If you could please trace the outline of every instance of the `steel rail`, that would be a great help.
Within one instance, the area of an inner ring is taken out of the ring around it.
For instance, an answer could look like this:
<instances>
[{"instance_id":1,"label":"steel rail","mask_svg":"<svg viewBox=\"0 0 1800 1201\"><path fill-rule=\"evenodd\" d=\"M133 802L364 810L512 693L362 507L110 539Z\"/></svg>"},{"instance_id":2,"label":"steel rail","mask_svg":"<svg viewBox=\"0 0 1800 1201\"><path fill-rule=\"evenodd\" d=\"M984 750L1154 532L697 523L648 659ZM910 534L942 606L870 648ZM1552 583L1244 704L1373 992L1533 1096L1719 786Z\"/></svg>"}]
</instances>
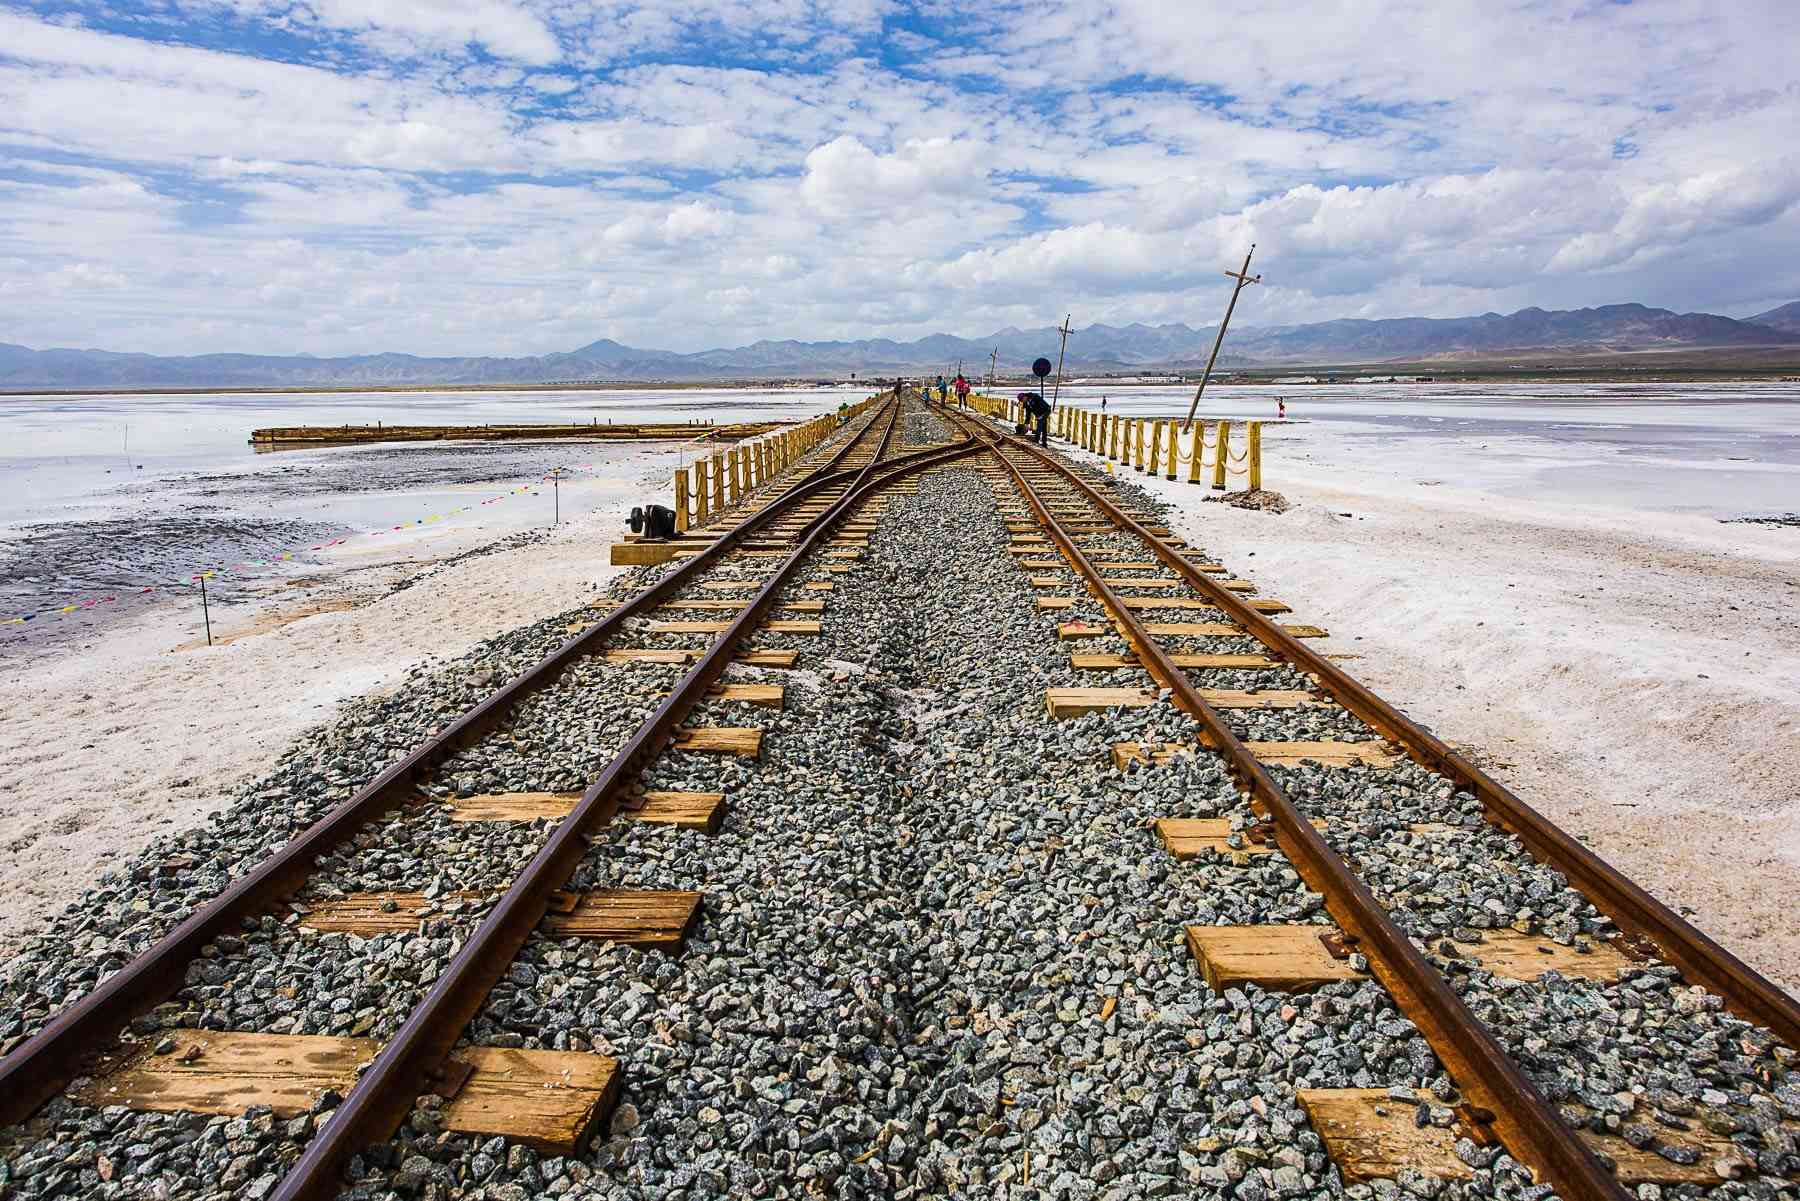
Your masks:
<instances>
[{"instance_id":1,"label":"steel rail","mask_svg":"<svg viewBox=\"0 0 1800 1201\"><path fill-rule=\"evenodd\" d=\"M1314 677L1322 690L1418 761L1471 791L1482 801L1487 821L1517 836L1538 860L1558 870L1630 938L1648 941L1650 948L1627 943L1626 950L1651 950L1680 969L1685 978L1718 994L1739 1017L1767 1027L1788 1046L1800 1047L1800 1003L1627 877L1510 790L1264 614L1199 570L1175 549L1124 512L1067 465L1032 450L1072 482L1112 521L1144 541L1164 563L1260 642L1296 668Z\"/></svg>"},{"instance_id":2,"label":"steel rail","mask_svg":"<svg viewBox=\"0 0 1800 1201\"><path fill-rule=\"evenodd\" d=\"M183 985L186 969L208 943L297 890L311 873L313 862L401 803L418 777L456 749L483 734L515 704L554 679L564 667L617 633L627 619L659 604L722 558L732 547L800 501L834 486L835 475L809 479L735 526L649 588L620 604L593 626L566 641L465 712L417 748L384 769L356 793L306 828L51 1020L38 1033L0 1059L0 1126L20 1123L80 1073L84 1060L114 1037L133 1017L167 998ZM886 403L827 463L828 468L842 462L885 411L892 407L884 443L898 419L899 406Z\"/></svg>"},{"instance_id":3,"label":"steel rail","mask_svg":"<svg viewBox=\"0 0 1800 1201\"><path fill-rule=\"evenodd\" d=\"M1490 1115L1492 1131L1509 1153L1551 1184L1566 1201L1630 1201L1630 1195L1579 1137L1563 1123L1549 1102L1402 931L1350 867L1330 846L1149 633L1053 516L1023 472L999 447L1017 442L997 439L994 450L1062 553L1109 612L1146 669L1170 694L1178 707L1201 724L1208 745L1223 757L1259 812L1274 822L1277 842L1311 889L1323 895L1330 915L1370 963L1371 970L1429 1042L1465 1094L1477 1103L1480 1118ZM1040 461L1046 458L1033 447L1028 452Z\"/></svg>"},{"instance_id":4,"label":"steel rail","mask_svg":"<svg viewBox=\"0 0 1800 1201\"><path fill-rule=\"evenodd\" d=\"M363 1147L391 1137L434 1078L466 1028L547 912L551 894L564 886L588 850L588 837L616 815L624 792L665 746L677 727L724 672L740 643L755 629L822 537L827 525L874 492L912 473L981 450L973 439L932 456L909 455L903 464L874 479L889 443L899 412L898 406L876 452L852 485L796 542L794 549L598 776L466 942L285 1175L270 1201L327 1201L341 1190L343 1166Z\"/></svg>"}]
</instances>

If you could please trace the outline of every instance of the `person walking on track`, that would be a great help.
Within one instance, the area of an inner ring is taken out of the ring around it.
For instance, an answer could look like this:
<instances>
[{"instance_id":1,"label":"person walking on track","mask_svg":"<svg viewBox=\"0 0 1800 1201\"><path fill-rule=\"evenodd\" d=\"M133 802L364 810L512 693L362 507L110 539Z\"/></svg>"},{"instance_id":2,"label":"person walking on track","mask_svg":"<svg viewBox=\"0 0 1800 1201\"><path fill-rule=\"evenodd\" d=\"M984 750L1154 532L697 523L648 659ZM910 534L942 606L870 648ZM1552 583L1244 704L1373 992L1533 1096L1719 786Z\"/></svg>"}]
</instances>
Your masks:
<instances>
[{"instance_id":1,"label":"person walking on track","mask_svg":"<svg viewBox=\"0 0 1800 1201\"><path fill-rule=\"evenodd\" d=\"M953 384L960 407L967 407L970 386L965 377L959 373L956 377Z\"/></svg>"}]
</instances>

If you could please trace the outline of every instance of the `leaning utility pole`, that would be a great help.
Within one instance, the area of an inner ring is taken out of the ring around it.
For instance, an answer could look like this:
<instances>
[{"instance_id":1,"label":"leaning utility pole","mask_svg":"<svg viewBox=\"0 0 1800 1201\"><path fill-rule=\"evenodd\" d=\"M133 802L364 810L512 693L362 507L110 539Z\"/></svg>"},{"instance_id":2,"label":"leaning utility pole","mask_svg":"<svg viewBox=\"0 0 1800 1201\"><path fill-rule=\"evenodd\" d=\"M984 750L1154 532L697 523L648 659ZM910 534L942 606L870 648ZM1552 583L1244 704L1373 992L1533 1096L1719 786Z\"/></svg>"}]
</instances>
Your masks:
<instances>
[{"instance_id":1,"label":"leaning utility pole","mask_svg":"<svg viewBox=\"0 0 1800 1201\"><path fill-rule=\"evenodd\" d=\"M1248 270L1255 248L1253 243L1239 273L1227 271L1223 273L1236 281L1233 293L1202 378L1183 429L1191 428L1199 402L1212 372L1239 294L1249 284L1261 282L1262 276L1249 277Z\"/></svg>"},{"instance_id":2,"label":"leaning utility pole","mask_svg":"<svg viewBox=\"0 0 1800 1201\"><path fill-rule=\"evenodd\" d=\"M995 385L997 366L997 346L991 353L990 373L988 379L988 391L992 391Z\"/></svg>"},{"instance_id":3,"label":"leaning utility pole","mask_svg":"<svg viewBox=\"0 0 1800 1201\"><path fill-rule=\"evenodd\" d=\"M1061 338L1056 373L1056 381L1053 389L1052 408L1056 403L1059 397L1064 357L1068 337L1072 331L1070 327L1071 314L1065 316L1065 321L1059 328Z\"/></svg>"}]
</instances>

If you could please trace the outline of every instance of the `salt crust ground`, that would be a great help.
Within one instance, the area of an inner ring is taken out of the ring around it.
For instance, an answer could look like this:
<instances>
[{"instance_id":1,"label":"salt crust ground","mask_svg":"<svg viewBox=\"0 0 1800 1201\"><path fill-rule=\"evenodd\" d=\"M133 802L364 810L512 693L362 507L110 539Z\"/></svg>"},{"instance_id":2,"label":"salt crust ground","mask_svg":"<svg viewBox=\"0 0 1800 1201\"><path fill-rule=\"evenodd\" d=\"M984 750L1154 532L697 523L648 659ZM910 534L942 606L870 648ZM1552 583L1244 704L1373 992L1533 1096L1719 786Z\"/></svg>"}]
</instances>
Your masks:
<instances>
[{"instance_id":1,"label":"salt crust ground","mask_svg":"<svg viewBox=\"0 0 1800 1201\"><path fill-rule=\"evenodd\" d=\"M401 539L356 544L308 577L321 582L306 591L287 589L256 608L215 613L215 634L236 639L223 646L193 648L201 630L196 613L162 610L93 638L82 648L0 666L5 719L0 726L0 948L7 954L110 866L128 859L158 835L197 825L275 761L303 730L331 719L341 701L396 686L413 664L461 655L480 640L564 609L601 589L619 570L606 565L608 544L622 534L629 508L666 492L672 447L599 448L609 467L593 493L594 510L533 542L451 564L421 583L386 595L393 583L496 540L478 521L458 521ZM286 621L302 612L343 602L355 607Z\"/></svg>"},{"instance_id":2,"label":"salt crust ground","mask_svg":"<svg viewBox=\"0 0 1800 1201\"><path fill-rule=\"evenodd\" d=\"M1690 908L1702 929L1791 990L1800 990L1800 926L1790 919L1800 888L1800 539L1791 531L1609 509L1554 506L1417 484L1443 465L1356 471L1299 465L1303 440L1330 436L1314 426L1272 448L1267 482L1297 503L1280 517L1200 503L1202 488L1157 480L1155 487L1187 510L1182 529L1309 620L1339 631L1326 648L1362 656L1345 666L1450 741L1476 753L1505 783L1669 903ZM457 563L427 583L347 611L319 614L214 650L171 652L192 637L186 615L162 615L102 637L81 654L7 666L0 757L0 954L40 925L104 869L159 834L197 824L309 726L329 719L340 701L393 685L419 660L457 655L482 638L566 607L612 577L603 553L641 489L622 482L612 502L539 543ZM618 451L627 478L663 486L669 451ZM448 558L485 540L473 526L446 529L408 554ZM340 580L305 599L346 595L356 587ZM226 632L252 623L243 613L225 620Z\"/></svg>"},{"instance_id":3,"label":"salt crust ground","mask_svg":"<svg viewBox=\"0 0 1800 1201\"><path fill-rule=\"evenodd\" d=\"M1207 486L1156 480L1155 491L1184 509L1176 528L1296 610L1288 620L1319 623L1335 633L1322 649L1361 656L1342 664L1391 702L1476 758L1510 788L1758 970L1800 994L1800 759L1800 537L1794 532L1685 516L1544 503L1422 484L1455 468L1388 457L1354 471L1304 462L1310 448L1331 454L1328 426L1290 427L1271 451L1264 484L1295 504L1281 516L1200 502Z\"/></svg>"}]
</instances>

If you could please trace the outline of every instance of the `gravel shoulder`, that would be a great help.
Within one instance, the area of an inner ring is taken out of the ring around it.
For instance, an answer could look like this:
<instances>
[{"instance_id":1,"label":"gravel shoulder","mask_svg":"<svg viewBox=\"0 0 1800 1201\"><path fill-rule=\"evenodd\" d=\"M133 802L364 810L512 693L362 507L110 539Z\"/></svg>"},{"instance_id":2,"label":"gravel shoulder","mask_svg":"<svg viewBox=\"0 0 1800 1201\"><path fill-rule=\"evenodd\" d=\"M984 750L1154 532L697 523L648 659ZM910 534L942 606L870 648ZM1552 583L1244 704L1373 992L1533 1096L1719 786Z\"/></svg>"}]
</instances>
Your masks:
<instances>
[{"instance_id":1,"label":"gravel shoulder","mask_svg":"<svg viewBox=\"0 0 1800 1201\"><path fill-rule=\"evenodd\" d=\"M1392 702L1468 752L1527 801L1782 986L1800 993L1800 930L1789 912L1800 886L1800 603L1800 539L1793 531L1693 517L1538 503L1305 463L1307 440L1331 436L1326 426L1286 432L1270 453L1266 483L1294 505L1282 515L1201 502L1207 488L1127 474L1173 506L1172 528L1297 610L1294 619L1323 625L1337 634L1322 649L1352 656L1345 667Z\"/></svg>"},{"instance_id":2,"label":"gravel shoulder","mask_svg":"<svg viewBox=\"0 0 1800 1201\"><path fill-rule=\"evenodd\" d=\"M606 545L624 532L624 518L650 487L663 486L673 452L659 446L598 450L617 459L595 491L592 510L555 528L499 534L476 519L339 549L299 577L269 581L266 591L212 612L218 646L205 647L197 607L155 608L39 653L0 658L0 683L8 698L0 735L0 871L0 954L10 953L100 874L161 836L191 829L219 809L308 729L336 719L347 700L394 689L412 669L456 659L482 640L582 602L620 573L606 564Z\"/></svg>"}]
</instances>

